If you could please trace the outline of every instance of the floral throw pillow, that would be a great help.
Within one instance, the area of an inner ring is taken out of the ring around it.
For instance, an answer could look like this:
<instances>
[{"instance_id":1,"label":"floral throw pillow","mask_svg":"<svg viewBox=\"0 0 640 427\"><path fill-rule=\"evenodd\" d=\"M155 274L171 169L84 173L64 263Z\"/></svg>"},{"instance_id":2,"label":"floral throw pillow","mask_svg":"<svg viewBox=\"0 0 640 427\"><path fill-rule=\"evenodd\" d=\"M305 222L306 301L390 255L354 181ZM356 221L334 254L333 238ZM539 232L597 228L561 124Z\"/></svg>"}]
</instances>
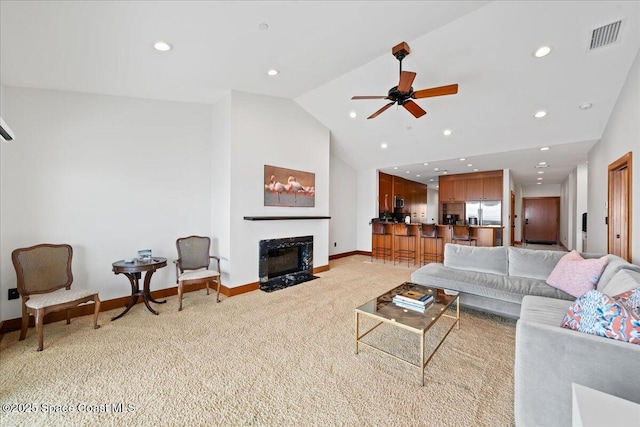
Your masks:
<instances>
[{"instance_id":1,"label":"floral throw pillow","mask_svg":"<svg viewBox=\"0 0 640 427\"><path fill-rule=\"evenodd\" d=\"M613 297L608 296L597 290L590 291L578 298L568 310L561 324L562 327L599 336L611 338L636 344L640 344L640 287Z\"/></svg>"},{"instance_id":2,"label":"floral throw pillow","mask_svg":"<svg viewBox=\"0 0 640 427\"><path fill-rule=\"evenodd\" d=\"M574 250L561 258L546 280L548 284L569 294L575 297L579 297L596 287L602 273L607 264L608 260L605 256L595 259L584 259L579 253Z\"/></svg>"}]
</instances>

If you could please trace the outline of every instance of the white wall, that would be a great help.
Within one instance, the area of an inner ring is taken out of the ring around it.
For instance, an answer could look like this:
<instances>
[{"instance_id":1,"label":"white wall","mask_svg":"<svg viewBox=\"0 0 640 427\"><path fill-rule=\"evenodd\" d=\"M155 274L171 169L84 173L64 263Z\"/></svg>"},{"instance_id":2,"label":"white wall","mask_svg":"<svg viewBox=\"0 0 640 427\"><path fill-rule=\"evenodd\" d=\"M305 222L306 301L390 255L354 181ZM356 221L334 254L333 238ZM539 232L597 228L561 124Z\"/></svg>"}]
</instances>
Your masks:
<instances>
[{"instance_id":1,"label":"white wall","mask_svg":"<svg viewBox=\"0 0 640 427\"><path fill-rule=\"evenodd\" d=\"M574 169L561 184L560 212L559 225L559 241L569 250L575 249L575 231L576 209L575 199L576 195L576 172Z\"/></svg>"},{"instance_id":2,"label":"white wall","mask_svg":"<svg viewBox=\"0 0 640 427\"><path fill-rule=\"evenodd\" d=\"M337 157L331 154L330 159L330 214L331 218L329 232L329 255L345 253L357 250L357 221L356 214L358 193L357 190L357 174L355 170Z\"/></svg>"},{"instance_id":3,"label":"white wall","mask_svg":"<svg viewBox=\"0 0 640 427\"><path fill-rule=\"evenodd\" d=\"M608 178L608 165L629 152L633 151L632 180L633 195L632 202L632 262L640 265L640 195L640 124L640 53L638 53L628 75L601 139L592 149L589 153L588 172L589 176L588 189L589 196L588 205L588 251L602 253L607 252L607 228L605 221L607 214L606 206L608 194L607 188Z\"/></svg>"},{"instance_id":4,"label":"white wall","mask_svg":"<svg viewBox=\"0 0 640 427\"><path fill-rule=\"evenodd\" d=\"M232 91L231 98L230 204L229 233L230 242L221 242L221 248L229 244L230 276L227 286L235 287L258 281L259 240L309 235L314 236L314 267L328 266L329 240L329 220L245 221L243 216L329 216L330 131L292 100ZM264 164L315 173L315 207L264 207Z\"/></svg>"},{"instance_id":5,"label":"white wall","mask_svg":"<svg viewBox=\"0 0 640 427\"><path fill-rule=\"evenodd\" d=\"M231 138L231 95L229 91L212 107L212 142L210 175L211 183L211 234L212 244L211 253L221 258L221 281L226 286L230 283L231 245L230 223L231 219L231 149L232 145Z\"/></svg>"},{"instance_id":6,"label":"white wall","mask_svg":"<svg viewBox=\"0 0 640 427\"><path fill-rule=\"evenodd\" d=\"M587 164L582 164L577 166L576 171L576 219L575 228L576 244L575 249L580 252L584 252L588 251L588 245L586 251L583 245L582 218L582 214L588 210L588 175Z\"/></svg>"},{"instance_id":7,"label":"white wall","mask_svg":"<svg viewBox=\"0 0 640 427\"><path fill-rule=\"evenodd\" d=\"M372 219L378 217L378 172L375 168L357 171L357 188L358 194L357 217L357 249L363 251L371 251L371 225L369 224Z\"/></svg>"},{"instance_id":8,"label":"white wall","mask_svg":"<svg viewBox=\"0 0 640 427\"><path fill-rule=\"evenodd\" d=\"M439 201L439 190L431 185L427 185L427 223L439 223L439 213L438 209Z\"/></svg>"},{"instance_id":9,"label":"white wall","mask_svg":"<svg viewBox=\"0 0 640 427\"><path fill-rule=\"evenodd\" d=\"M561 184L543 184L541 185L523 185L521 189L521 194L522 198L545 197L561 197Z\"/></svg>"},{"instance_id":10,"label":"white wall","mask_svg":"<svg viewBox=\"0 0 640 427\"><path fill-rule=\"evenodd\" d=\"M46 90L5 87L3 93L6 120L19 137L11 144L0 144L0 291L3 319L20 317L20 301L6 299L7 289L16 286L15 273L10 258L13 249L41 243L70 243L74 249L74 287L98 289L103 300L130 295L130 287L126 278L112 274L111 263L120 259L135 257L139 249L152 248L153 255L176 259L175 239L192 233L210 235L211 201L211 182L208 171L211 167L211 106ZM153 275L152 290L175 286L175 272L171 265Z\"/></svg>"}]
</instances>

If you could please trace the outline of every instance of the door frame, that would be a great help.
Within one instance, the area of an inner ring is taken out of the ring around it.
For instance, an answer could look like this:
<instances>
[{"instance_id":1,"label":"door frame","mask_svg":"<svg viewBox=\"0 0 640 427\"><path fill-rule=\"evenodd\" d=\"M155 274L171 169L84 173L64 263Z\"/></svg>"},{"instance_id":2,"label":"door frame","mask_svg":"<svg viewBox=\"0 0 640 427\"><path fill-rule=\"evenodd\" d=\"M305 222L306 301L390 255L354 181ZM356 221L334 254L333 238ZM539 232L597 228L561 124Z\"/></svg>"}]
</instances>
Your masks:
<instances>
[{"instance_id":1,"label":"door frame","mask_svg":"<svg viewBox=\"0 0 640 427\"><path fill-rule=\"evenodd\" d=\"M626 167L628 172L626 186L627 209L626 213L627 219L627 225L626 229L627 237L627 251L628 257L627 261L631 263L632 255L632 192L632 184L633 180L632 167L632 152L629 152L610 164L609 163L607 176L608 180L607 186L608 190L607 201L607 253L611 253L613 234L611 231L609 218L611 218L613 202L613 196L618 193L612 190L612 174Z\"/></svg>"}]
</instances>

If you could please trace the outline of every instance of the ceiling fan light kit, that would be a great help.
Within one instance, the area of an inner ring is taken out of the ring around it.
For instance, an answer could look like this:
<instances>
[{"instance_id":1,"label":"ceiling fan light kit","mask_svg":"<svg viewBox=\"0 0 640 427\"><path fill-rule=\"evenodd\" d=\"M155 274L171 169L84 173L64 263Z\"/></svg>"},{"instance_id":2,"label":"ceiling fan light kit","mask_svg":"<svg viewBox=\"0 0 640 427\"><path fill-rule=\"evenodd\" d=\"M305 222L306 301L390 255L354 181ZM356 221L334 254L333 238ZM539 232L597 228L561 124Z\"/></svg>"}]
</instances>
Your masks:
<instances>
[{"instance_id":1,"label":"ceiling fan light kit","mask_svg":"<svg viewBox=\"0 0 640 427\"><path fill-rule=\"evenodd\" d=\"M416 76L416 72L406 71L402 71L402 60L411 53L409 46L406 42L402 42L392 48L392 54L399 62L399 69L400 75L398 85L391 88L386 96L353 96L351 100L376 99L388 99L390 102L368 117L368 119L373 119L396 103L400 106L402 106L416 118L424 116L427 112L412 100L415 99L456 94L458 91L458 84L454 84L450 85L414 91L412 85Z\"/></svg>"}]
</instances>

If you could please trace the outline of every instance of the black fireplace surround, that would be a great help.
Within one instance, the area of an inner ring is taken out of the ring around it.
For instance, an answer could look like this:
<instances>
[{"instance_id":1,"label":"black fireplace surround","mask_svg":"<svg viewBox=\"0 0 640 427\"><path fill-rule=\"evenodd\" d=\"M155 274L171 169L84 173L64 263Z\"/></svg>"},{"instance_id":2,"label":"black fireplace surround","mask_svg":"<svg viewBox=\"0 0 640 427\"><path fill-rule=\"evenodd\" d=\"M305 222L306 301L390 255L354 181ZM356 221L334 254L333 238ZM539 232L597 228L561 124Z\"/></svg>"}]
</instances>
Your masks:
<instances>
[{"instance_id":1,"label":"black fireplace surround","mask_svg":"<svg viewBox=\"0 0 640 427\"><path fill-rule=\"evenodd\" d=\"M303 236L277 239L261 240L259 244L259 286L262 291L270 292L299 284L316 278L313 274L313 236Z\"/></svg>"}]
</instances>

